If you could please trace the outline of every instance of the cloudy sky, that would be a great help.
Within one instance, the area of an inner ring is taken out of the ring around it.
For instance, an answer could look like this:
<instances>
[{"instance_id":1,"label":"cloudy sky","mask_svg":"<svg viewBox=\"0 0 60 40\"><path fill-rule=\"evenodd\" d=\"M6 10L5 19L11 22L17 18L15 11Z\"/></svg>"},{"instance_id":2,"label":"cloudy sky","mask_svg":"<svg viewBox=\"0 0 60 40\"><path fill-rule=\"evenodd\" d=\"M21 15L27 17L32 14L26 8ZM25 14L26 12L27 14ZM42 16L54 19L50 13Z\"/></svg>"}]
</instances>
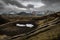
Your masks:
<instances>
[{"instance_id":1,"label":"cloudy sky","mask_svg":"<svg viewBox=\"0 0 60 40\"><path fill-rule=\"evenodd\" d=\"M60 11L60 0L0 0L0 10L2 6L2 10L3 8L8 9L6 8L10 9L11 8L12 10L12 6L15 10L15 8L18 9L23 8L27 8L27 5L31 4L32 5L33 5L36 10L43 10L41 11L46 10L59 11Z\"/></svg>"}]
</instances>

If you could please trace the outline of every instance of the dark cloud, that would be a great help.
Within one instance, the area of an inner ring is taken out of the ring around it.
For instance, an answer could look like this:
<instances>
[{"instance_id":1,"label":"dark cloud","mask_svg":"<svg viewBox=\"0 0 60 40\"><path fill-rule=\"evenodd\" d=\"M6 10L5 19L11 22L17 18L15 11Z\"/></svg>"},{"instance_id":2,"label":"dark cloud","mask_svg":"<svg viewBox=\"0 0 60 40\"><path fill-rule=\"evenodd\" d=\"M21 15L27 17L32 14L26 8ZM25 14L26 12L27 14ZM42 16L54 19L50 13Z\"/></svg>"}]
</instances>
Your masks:
<instances>
[{"instance_id":1,"label":"dark cloud","mask_svg":"<svg viewBox=\"0 0 60 40\"><path fill-rule=\"evenodd\" d=\"M60 0L41 0L42 2L48 5L51 4L55 3L59 3L60 1Z\"/></svg>"},{"instance_id":2,"label":"dark cloud","mask_svg":"<svg viewBox=\"0 0 60 40\"><path fill-rule=\"evenodd\" d=\"M29 1L38 2L42 0L19 0L22 1Z\"/></svg>"},{"instance_id":3,"label":"dark cloud","mask_svg":"<svg viewBox=\"0 0 60 40\"><path fill-rule=\"evenodd\" d=\"M42 0L42 1L53 2L60 2L60 0Z\"/></svg>"},{"instance_id":4,"label":"dark cloud","mask_svg":"<svg viewBox=\"0 0 60 40\"><path fill-rule=\"evenodd\" d=\"M2 6L4 6L1 2L0 4L0 10L3 9L5 8Z\"/></svg>"},{"instance_id":5,"label":"dark cloud","mask_svg":"<svg viewBox=\"0 0 60 40\"><path fill-rule=\"evenodd\" d=\"M23 1L29 2L27 1L34 2L38 2L36 3L41 2L45 4L45 6L41 7L39 8L41 9L38 8L37 11L38 9L41 10L60 10L60 0L2 0L4 3L8 5L9 4L15 5L19 7L26 7L20 3L24 2ZM2 5L1 3L0 5ZM20 2L19 3L19 1L20 1Z\"/></svg>"},{"instance_id":6,"label":"dark cloud","mask_svg":"<svg viewBox=\"0 0 60 40\"><path fill-rule=\"evenodd\" d=\"M30 4L28 4L27 7L30 8L34 8L34 5Z\"/></svg>"},{"instance_id":7,"label":"dark cloud","mask_svg":"<svg viewBox=\"0 0 60 40\"><path fill-rule=\"evenodd\" d=\"M7 4L10 4L15 5L19 7L24 7L22 4L17 1L13 0L14 1L10 0L1 0L3 1Z\"/></svg>"},{"instance_id":8,"label":"dark cloud","mask_svg":"<svg viewBox=\"0 0 60 40\"><path fill-rule=\"evenodd\" d=\"M42 10L47 10L56 11L54 12L60 11L60 0L42 0L42 2L46 5L40 8Z\"/></svg>"},{"instance_id":9,"label":"dark cloud","mask_svg":"<svg viewBox=\"0 0 60 40\"><path fill-rule=\"evenodd\" d=\"M4 9L4 7L6 4L2 1L0 0L0 10Z\"/></svg>"}]
</instances>

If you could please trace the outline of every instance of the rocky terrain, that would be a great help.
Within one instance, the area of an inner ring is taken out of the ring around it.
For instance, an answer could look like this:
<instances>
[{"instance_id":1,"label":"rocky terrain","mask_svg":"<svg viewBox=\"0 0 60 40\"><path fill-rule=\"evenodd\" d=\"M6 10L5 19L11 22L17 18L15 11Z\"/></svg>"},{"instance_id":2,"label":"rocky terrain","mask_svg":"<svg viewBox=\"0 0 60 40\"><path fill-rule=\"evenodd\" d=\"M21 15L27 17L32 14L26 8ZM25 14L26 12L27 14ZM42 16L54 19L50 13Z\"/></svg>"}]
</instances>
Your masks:
<instances>
[{"instance_id":1,"label":"rocky terrain","mask_svg":"<svg viewBox=\"0 0 60 40\"><path fill-rule=\"evenodd\" d=\"M25 16L19 16L5 15L0 15L0 40L59 40L60 36L60 14L58 11L57 13L43 16L27 16L29 17ZM35 26L31 28L24 26L26 27L19 27L15 25L19 23L20 24L32 24Z\"/></svg>"}]
</instances>

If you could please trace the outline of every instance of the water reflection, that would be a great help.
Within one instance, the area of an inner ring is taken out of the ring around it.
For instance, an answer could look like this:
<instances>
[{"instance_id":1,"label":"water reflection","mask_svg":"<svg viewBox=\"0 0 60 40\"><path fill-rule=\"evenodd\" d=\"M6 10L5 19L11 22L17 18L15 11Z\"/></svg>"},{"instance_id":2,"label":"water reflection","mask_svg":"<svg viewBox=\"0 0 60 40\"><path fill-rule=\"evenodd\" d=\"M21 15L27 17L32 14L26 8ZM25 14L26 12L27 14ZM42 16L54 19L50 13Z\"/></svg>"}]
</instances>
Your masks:
<instances>
[{"instance_id":1,"label":"water reflection","mask_svg":"<svg viewBox=\"0 0 60 40\"><path fill-rule=\"evenodd\" d=\"M16 26L21 27L27 27L31 28L35 25L31 24L16 24Z\"/></svg>"}]
</instances>

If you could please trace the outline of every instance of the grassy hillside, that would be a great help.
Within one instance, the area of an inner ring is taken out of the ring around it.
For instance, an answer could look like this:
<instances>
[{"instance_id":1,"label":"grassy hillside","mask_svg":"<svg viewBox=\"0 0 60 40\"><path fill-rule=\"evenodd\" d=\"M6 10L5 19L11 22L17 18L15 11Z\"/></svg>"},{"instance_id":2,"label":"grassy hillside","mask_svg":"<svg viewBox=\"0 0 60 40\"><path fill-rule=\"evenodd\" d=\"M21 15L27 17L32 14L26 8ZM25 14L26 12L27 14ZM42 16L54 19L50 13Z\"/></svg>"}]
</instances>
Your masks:
<instances>
[{"instance_id":1,"label":"grassy hillside","mask_svg":"<svg viewBox=\"0 0 60 40\"><path fill-rule=\"evenodd\" d=\"M0 27L2 27L0 28L0 32L2 32L1 29L2 28L3 31L3 34L0 33L0 40L4 39L5 40L6 38L8 38L8 37L12 37L12 36L10 36L10 32L11 34L16 34L17 33L17 34L20 33L20 30L22 32L22 30L24 30L24 32L28 31L28 30L32 30L32 29L35 30L37 28L37 26L39 26L38 28L40 27L46 23L50 22L50 21L54 20L54 19L59 18L60 19L60 15L57 15L57 14L47 15L47 16L43 16L41 17L41 16L29 16L27 17L27 16L12 16L12 15L2 15L0 16L0 19L2 19L2 20L0 20L0 23L2 22L3 19L5 22L3 22L2 24L0 24ZM60 23L53 25L51 28L49 28L50 29L41 33L39 33L26 39L26 40L59 40L60 37ZM14 25L18 22L19 23L19 22L23 22L23 23L27 21L27 24L28 22L34 22L37 25L35 29L34 28L27 28L26 27L21 29L21 28L18 27ZM14 40L22 40L22 38L18 38ZM25 30L25 29L28 29L28 30ZM6 31L9 31L6 33ZM16 31L17 29L18 31ZM25 40L24 38L23 40ZM17 21L17 20L19 20ZM7 34L9 34L7 35ZM5 32L5 33L4 32Z\"/></svg>"}]
</instances>

